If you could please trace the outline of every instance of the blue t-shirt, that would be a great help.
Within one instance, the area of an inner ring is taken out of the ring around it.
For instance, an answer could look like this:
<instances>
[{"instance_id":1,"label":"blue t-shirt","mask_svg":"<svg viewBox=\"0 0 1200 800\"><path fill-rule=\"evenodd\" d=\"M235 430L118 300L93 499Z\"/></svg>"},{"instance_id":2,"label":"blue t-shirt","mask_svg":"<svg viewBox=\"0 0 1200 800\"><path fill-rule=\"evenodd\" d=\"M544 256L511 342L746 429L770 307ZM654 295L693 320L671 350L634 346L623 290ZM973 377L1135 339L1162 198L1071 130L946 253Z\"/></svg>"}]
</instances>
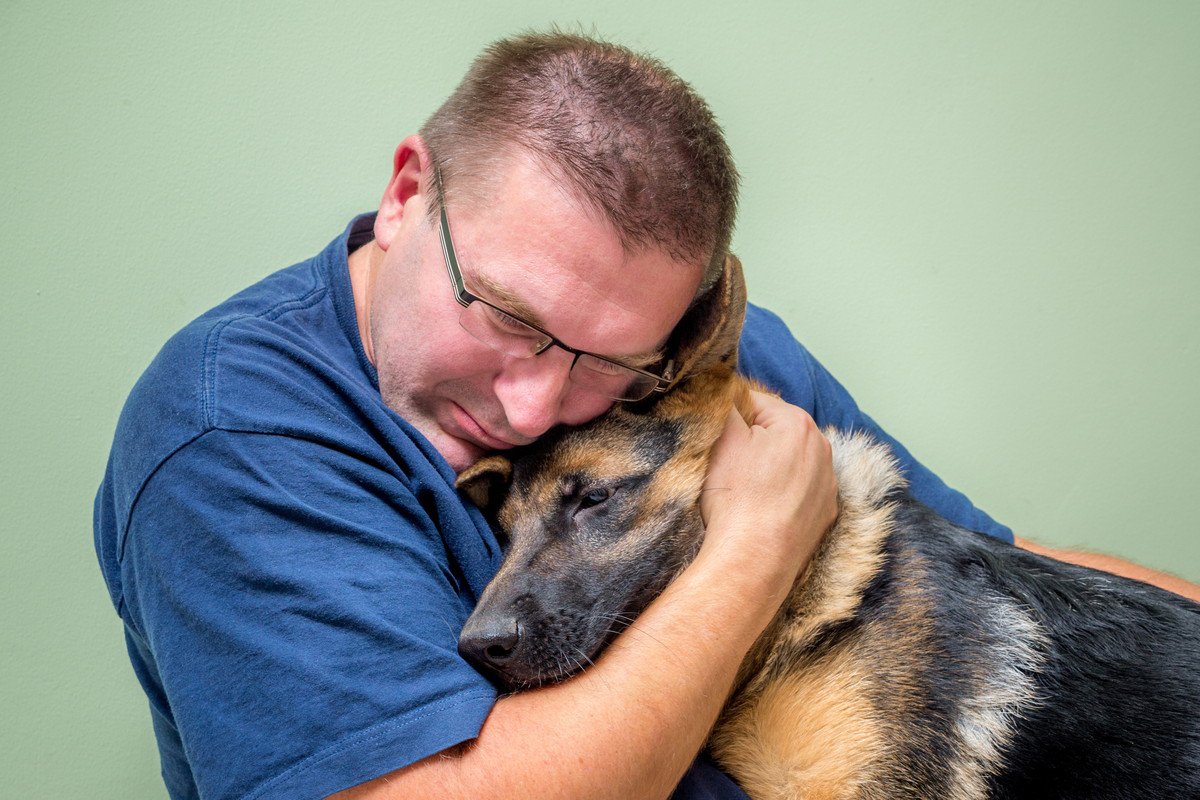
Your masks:
<instances>
[{"instance_id":1,"label":"blue t-shirt","mask_svg":"<svg viewBox=\"0 0 1200 800\"><path fill-rule=\"evenodd\" d=\"M454 472L426 439L381 401L376 373L359 340L347 262L347 253L369 241L373 216L358 217L318 256L271 275L192 322L169 341L137 382L121 415L105 477L95 501L95 543L105 581L122 621L132 665L148 697L165 779L172 798L316 798L367 781L476 736L497 695L491 684L457 656L457 638L468 614L501 561L500 547L483 519L454 489ZM742 369L811 412L819 424L868 429L897 448L917 497L965 527L1010 539L1012 534L944 485L887 437L768 311L750 308L741 349ZM744 797L712 764L702 761L687 775L678 798Z\"/></svg>"}]
</instances>

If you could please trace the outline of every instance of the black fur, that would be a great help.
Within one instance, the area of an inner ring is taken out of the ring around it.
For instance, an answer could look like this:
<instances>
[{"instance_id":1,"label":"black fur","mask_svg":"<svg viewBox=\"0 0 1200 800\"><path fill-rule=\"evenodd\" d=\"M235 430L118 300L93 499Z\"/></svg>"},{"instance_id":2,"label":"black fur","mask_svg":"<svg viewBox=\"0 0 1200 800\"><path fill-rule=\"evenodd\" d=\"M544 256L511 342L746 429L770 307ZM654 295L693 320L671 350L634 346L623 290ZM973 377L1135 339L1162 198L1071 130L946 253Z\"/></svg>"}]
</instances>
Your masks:
<instances>
[{"instance_id":1,"label":"black fur","mask_svg":"<svg viewBox=\"0 0 1200 800\"><path fill-rule=\"evenodd\" d=\"M900 708L892 722L903 734L891 743L896 769L891 796L941 797L950 795L962 757L964 708L992 676L1027 687L1030 700L995 707L1010 716L997 771L984 770L988 798L1200 798L1200 605L1145 584L1046 558L952 525L902 491L891 494L893 531L882 540L882 564L870 579L856 611L770 663L777 677L819 660L836 647L875 636L876 708ZM506 688L526 688L563 678L586 665L694 556L702 535L694 505L662 509L656 525L630 533L655 467L667 461L680 439L678 427L647 417L619 431L632 450L630 461L647 467L604 484L587 474L558 474L555 502L523 517L527 529L512 533L516 546L465 629L460 650ZM519 496L540 472L551 468L558 435L536 446L515 464L513 490ZM520 641L513 652L487 655L488 633L520 619ZM619 544L639 548L633 556L602 568L604 551ZM596 505L585 498L597 488L617 491ZM888 695L902 685L905 702L897 705ZM587 436L589 428L561 436Z\"/></svg>"},{"instance_id":2,"label":"black fur","mask_svg":"<svg viewBox=\"0 0 1200 800\"><path fill-rule=\"evenodd\" d=\"M857 618L835 635L852 635L859 626L903 614L892 586L898 570L920 570L919 581L937 611L930 634L936 650L925 677L926 704L909 724L911 761L940 763L951 747L957 700L971 691L967 675L975 665L995 662L996 630L987 620L1000 597L1011 601L1031 617L1048 636L1036 649L1043 660L1032 676L1038 701L1014 723L1015 732L1004 753L1005 770L988 781L990 798L1200 798L1200 605L1147 584L1053 560L955 526L907 496L897 507L895 531L886 542L887 560L865 594ZM935 769L923 775L931 796L938 796L939 775Z\"/></svg>"}]
</instances>

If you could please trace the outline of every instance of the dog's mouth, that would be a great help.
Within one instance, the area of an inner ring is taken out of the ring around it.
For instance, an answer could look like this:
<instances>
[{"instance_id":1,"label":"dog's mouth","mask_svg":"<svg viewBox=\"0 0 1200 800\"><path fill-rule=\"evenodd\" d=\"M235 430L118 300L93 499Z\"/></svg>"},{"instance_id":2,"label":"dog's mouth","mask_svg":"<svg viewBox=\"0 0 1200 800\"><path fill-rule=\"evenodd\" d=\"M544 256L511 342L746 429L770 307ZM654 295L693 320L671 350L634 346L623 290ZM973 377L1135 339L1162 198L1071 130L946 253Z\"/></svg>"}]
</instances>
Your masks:
<instances>
[{"instance_id":1,"label":"dog's mouth","mask_svg":"<svg viewBox=\"0 0 1200 800\"><path fill-rule=\"evenodd\" d=\"M595 607L577 607L548 603L528 593L500 608L482 605L470 616L460 638L458 648L461 655L480 671L507 690L513 691L533 688L562 681L591 666L607 646L631 625L644 604L608 611Z\"/></svg>"},{"instance_id":2,"label":"dog's mouth","mask_svg":"<svg viewBox=\"0 0 1200 800\"><path fill-rule=\"evenodd\" d=\"M559 682L591 666L609 644L628 630L637 618L695 556L703 537L698 511L681 504L656 516L653 528L640 530L640 545L616 561L559 561L549 575L527 564L498 576L466 623L459 640L460 655L506 690L521 690Z\"/></svg>"},{"instance_id":3,"label":"dog's mouth","mask_svg":"<svg viewBox=\"0 0 1200 800\"><path fill-rule=\"evenodd\" d=\"M673 572L656 571L653 581L631 587L623 602L609 594L592 603L572 603L554 599L562 592L524 593L509 603L485 599L468 620L459 639L459 653L481 672L508 691L524 690L560 682L593 665L595 661L614 640L630 628L638 616L675 576Z\"/></svg>"}]
</instances>

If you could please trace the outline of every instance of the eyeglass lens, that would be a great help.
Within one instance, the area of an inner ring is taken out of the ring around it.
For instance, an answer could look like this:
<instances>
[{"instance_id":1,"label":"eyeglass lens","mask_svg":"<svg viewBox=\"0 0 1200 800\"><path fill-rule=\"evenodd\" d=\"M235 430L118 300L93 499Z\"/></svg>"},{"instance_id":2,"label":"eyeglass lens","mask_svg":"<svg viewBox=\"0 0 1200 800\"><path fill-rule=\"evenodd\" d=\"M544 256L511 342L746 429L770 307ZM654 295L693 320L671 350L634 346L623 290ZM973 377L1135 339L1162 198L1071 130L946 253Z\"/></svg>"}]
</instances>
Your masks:
<instances>
[{"instance_id":1,"label":"eyeglass lens","mask_svg":"<svg viewBox=\"0 0 1200 800\"><path fill-rule=\"evenodd\" d=\"M480 300L476 300L463 308L460 317L460 325L479 341L499 351L517 358L530 358L544 351L552 343L548 337L520 320ZM585 353L577 355L571 369L570 375L572 382L616 400L635 401L647 397L658 382L654 379L616 363Z\"/></svg>"}]
</instances>

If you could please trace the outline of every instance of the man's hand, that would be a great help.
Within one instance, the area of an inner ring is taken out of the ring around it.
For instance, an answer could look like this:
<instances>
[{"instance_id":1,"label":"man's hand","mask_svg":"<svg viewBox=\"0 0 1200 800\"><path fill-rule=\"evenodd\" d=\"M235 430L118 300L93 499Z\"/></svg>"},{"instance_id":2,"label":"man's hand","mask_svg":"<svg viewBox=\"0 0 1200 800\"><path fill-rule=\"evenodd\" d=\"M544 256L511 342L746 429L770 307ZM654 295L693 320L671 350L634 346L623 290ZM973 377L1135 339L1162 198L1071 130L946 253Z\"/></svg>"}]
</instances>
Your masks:
<instances>
[{"instance_id":1,"label":"man's hand","mask_svg":"<svg viewBox=\"0 0 1200 800\"><path fill-rule=\"evenodd\" d=\"M715 447L702 509L707 525L706 539L697 558L587 670L562 683L500 698L473 744L431 757L342 794L347 800L412 797L621 798L667 798L703 742L727 696L743 658L773 616L836 513L836 491L829 445L806 413L772 396L754 393L749 424L734 412Z\"/></svg>"},{"instance_id":2,"label":"man's hand","mask_svg":"<svg viewBox=\"0 0 1200 800\"><path fill-rule=\"evenodd\" d=\"M701 503L701 512L708 530L701 552L739 550L752 565L746 568L766 580L769 593L780 601L837 516L837 488L829 444L807 412L767 393L751 392L752 413L748 422L732 409L723 432L714 446Z\"/></svg>"}]
</instances>

